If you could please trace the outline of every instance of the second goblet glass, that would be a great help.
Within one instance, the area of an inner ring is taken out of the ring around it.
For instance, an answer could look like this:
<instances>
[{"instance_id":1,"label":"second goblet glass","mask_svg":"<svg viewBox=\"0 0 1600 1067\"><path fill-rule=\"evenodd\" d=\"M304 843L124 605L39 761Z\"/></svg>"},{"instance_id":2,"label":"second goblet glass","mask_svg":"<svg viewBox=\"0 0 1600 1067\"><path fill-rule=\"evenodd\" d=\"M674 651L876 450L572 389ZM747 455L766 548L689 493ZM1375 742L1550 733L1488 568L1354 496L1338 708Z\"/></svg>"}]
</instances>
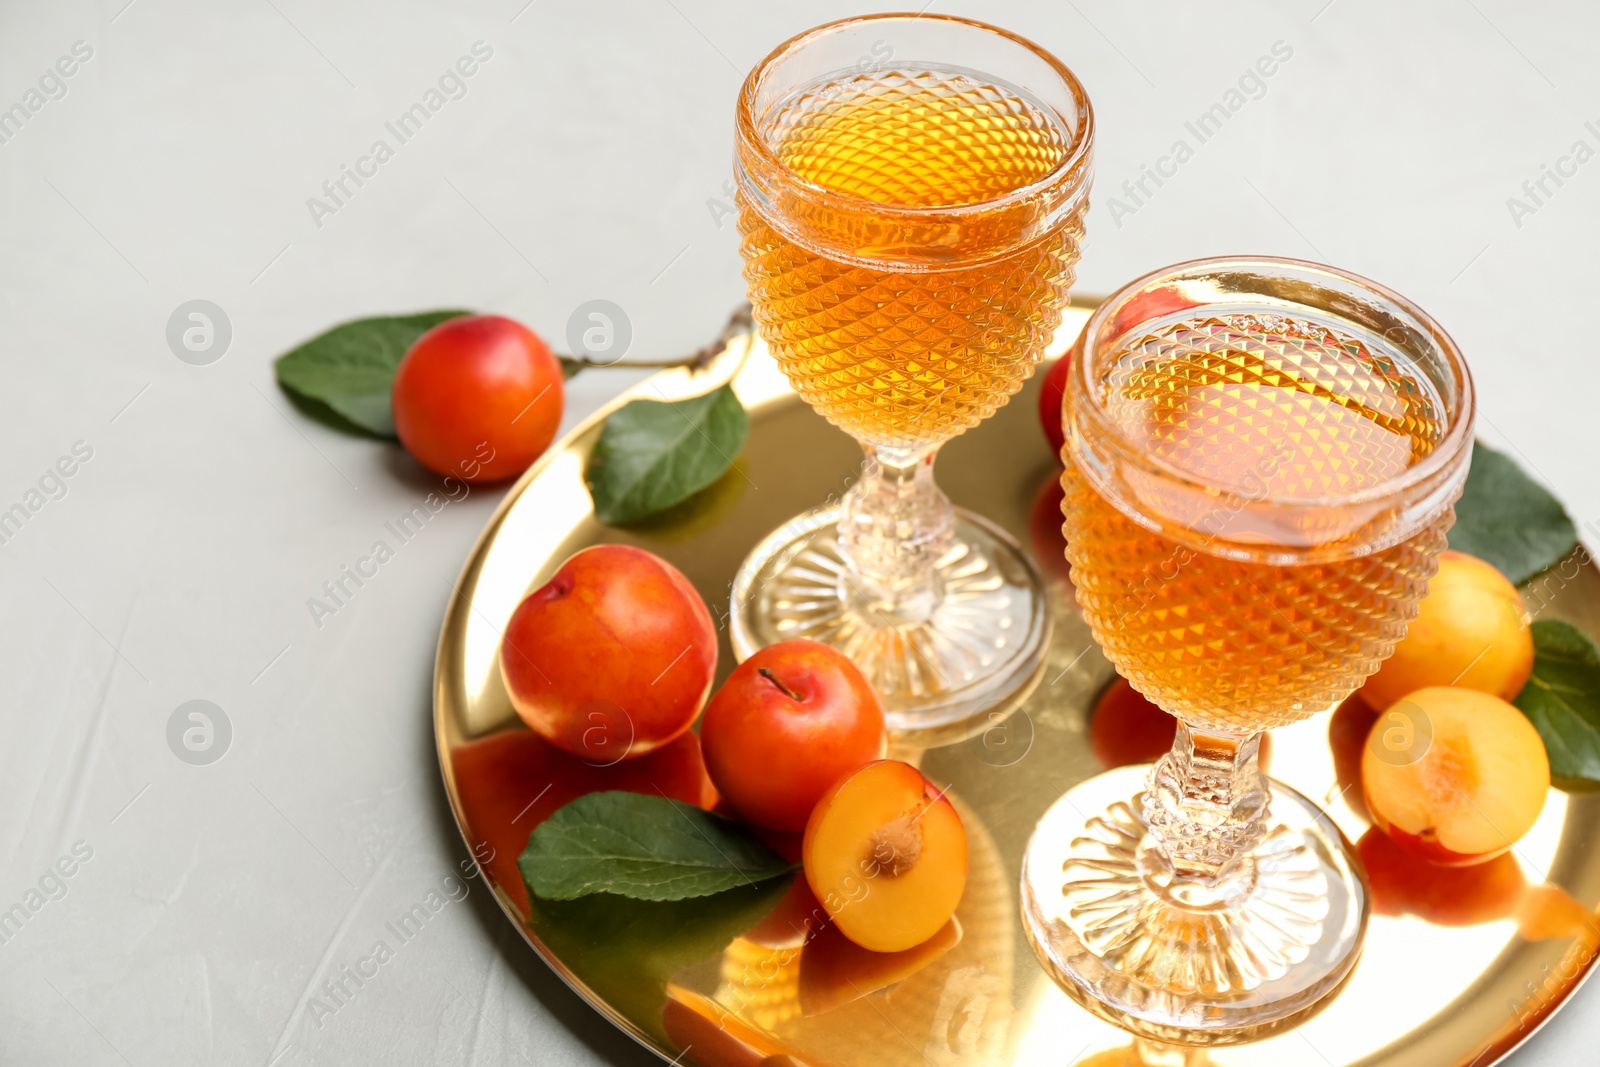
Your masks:
<instances>
[{"instance_id":1,"label":"second goblet glass","mask_svg":"<svg viewBox=\"0 0 1600 1067\"><path fill-rule=\"evenodd\" d=\"M1082 85L1059 61L1028 41L988 25L944 16L869 16L825 25L782 44L748 76L737 104L736 173L745 273L760 334L802 398L859 441L867 455L863 473L838 504L798 518L762 541L740 569L733 589L732 640L740 659L774 641L806 636L838 647L858 662L881 695L890 729L924 743L966 731L976 718L1015 705L1036 685L1051 625L1039 573L1014 541L994 523L954 508L932 479L938 447L995 412L1031 375L1061 320L1079 253L1089 183L1092 113Z\"/></svg>"},{"instance_id":2,"label":"second goblet glass","mask_svg":"<svg viewBox=\"0 0 1600 1067\"><path fill-rule=\"evenodd\" d=\"M1149 1038L1202 1044L1244 1041L1293 1024L1339 986L1359 956L1369 908L1367 886L1343 836L1317 804L1261 773L1258 757L1262 733L1328 710L1373 673L1405 633L1437 565L1470 458L1474 404L1470 375L1454 343L1430 317L1395 293L1334 268L1280 258L1225 258L1184 263L1136 281L1101 304L1079 338L1064 400L1064 528L1077 598L1098 643L1128 682L1180 720L1173 750L1154 766L1113 770L1074 787L1042 819L1025 854L1022 887L1025 928L1042 963L1072 997L1106 1019Z\"/></svg>"}]
</instances>

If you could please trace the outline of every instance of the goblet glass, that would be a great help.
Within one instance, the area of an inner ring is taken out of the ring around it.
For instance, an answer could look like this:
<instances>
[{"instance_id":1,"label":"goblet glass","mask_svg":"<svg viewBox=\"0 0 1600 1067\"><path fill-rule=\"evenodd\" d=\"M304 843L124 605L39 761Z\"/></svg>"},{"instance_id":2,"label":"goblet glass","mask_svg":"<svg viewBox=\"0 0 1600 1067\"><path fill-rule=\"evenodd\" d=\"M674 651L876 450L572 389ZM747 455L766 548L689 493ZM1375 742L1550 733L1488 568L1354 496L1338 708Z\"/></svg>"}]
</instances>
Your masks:
<instances>
[{"instance_id":1,"label":"goblet glass","mask_svg":"<svg viewBox=\"0 0 1600 1067\"><path fill-rule=\"evenodd\" d=\"M1159 1040L1222 1044L1257 1037L1306 1015L1346 977L1358 956L1369 910L1368 891L1346 840L1317 804L1262 774L1257 758L1263 732L1332 708L1377 669L1406 631L1436 566L1469 463L1474 404L1469 372L1451 338L1419 308L1383 287L1333 268L1283 259L1224 257L1181 264L1138 279L1099 306L1079 338L1064 401L1064 531L1078 603L1105 654L1132 685L1180 720L1173 750L1155 765L1105 773L1070 790L1040 821L1025 856L1022 887L1025 926L1040 960L1070 995L1114 1024Z\"/></svg>"},{"instance_id":2,"label":"goblet glass","mask_svg":"<svg viewBox=\"0 0 1600 1067\"><path fill-rule=\"evenodd\" d=\"M864 447L865 469L841 500L789 522L757 546L737 573L732 596L732 641L740 659L766 644L798 636L820 640L850 654L881 693L891 730L929 740L1021 699L1037 682L1051 625L1039 573L1015 542L992 522L953 507L932 479L938 447L995 412L1031 375L1061 319L1079 252L1089 183L1092 113L1082 85L1057 59L1020 37L981 23L926 14L859 17L812 29L775 49L746 79L737 106L735 170L745 274L759 332L800 396Z\"/></svg>"}]
</instances>

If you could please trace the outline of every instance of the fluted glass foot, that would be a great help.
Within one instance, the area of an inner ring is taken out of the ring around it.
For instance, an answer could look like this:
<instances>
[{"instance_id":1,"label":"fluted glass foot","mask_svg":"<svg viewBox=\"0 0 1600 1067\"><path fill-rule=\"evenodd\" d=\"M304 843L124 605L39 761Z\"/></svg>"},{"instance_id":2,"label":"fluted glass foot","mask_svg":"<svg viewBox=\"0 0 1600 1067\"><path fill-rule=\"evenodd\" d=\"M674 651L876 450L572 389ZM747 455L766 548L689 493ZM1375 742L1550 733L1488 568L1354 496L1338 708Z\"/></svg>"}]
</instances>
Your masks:
<instances>
[{"instance_id":1,"label":"fluted glass foot","mask_svg":"<svg viewBox=\"0 0 1600 1067\"><path fill-rule=\"evenodd\" d=\"M741 660L766 644L804 637L840 648L860 666L882 698L889 730L898 743L925 746L952 742L980 730L1027 698L1039 681L1051 630L1047 601L1039 571L1010 536L980 516L955 508L949 538L932 566L933 579L922 596L902 598L897 604L873 595L846 562L838 537L839 507L802 515L774 532L754 549L736 575L731 600L731 631L735 655Z\"/></svg>"},{"instance_id":2,"label":"fluted glass foot","mask_svg":"<svg viewBox=\"0 0 1600 1067\"><path fill-rule=\"evenodd\" d=\"M1311 1015L1348 975L1358 956L1370 908L1367 888L1342 834L1313 803L1284 784L1267 780L1270 803L1254 846L1214 878L1199 882L1176 875L1145 819L1149 765L1116 769L1084 782L1064 795L1039 822L1025 855L1022 878L1024 926L1040 962L1069 995L1097 1015L1133 1033L1163 1041L1202 1045L1230 1044L1259 1039Z\"/></svg>"}]
</instances>

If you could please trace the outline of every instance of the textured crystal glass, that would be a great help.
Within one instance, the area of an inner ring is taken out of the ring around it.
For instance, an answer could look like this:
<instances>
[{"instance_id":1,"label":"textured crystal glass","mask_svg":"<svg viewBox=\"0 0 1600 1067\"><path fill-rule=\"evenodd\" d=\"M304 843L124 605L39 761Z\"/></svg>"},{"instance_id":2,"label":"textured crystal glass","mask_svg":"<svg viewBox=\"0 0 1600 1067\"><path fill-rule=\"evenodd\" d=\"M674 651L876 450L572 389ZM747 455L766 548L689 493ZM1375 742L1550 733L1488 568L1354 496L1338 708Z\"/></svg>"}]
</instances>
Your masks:
<instances>
[{"instance_id":1,"label":"textured crystal glass","mask_svg":"<svg viewBox=\"0 0 1600 1067\"><path fill-rule=\"evenodd\" d=\"M928 740L1026 695L1041 670L1050 623L1038 573L1010 537L984 519L955 509L933 481L932 464L940 445L989 416L1024 384L1060 322L1083 236L1093 119L1083 87L1060 62L1029 42L994 27L942 15L864 17L825 25L782 44L747 77L737 105L736 174L745 274L759 332L798 393L822 415L858 440L867 455L863 473L839 502L789 523L758 546L738 573L733 595L733 642L740 658L773 641L806 636L842 648L865 670L882 695L891 730Z\"/></svg>"},{"instance_id":2,"label":"textured crystal glass","mask_svg":"<svg viewBox=\"0 0 1600 1067\"><path fill-rule=\"evenodd\" d=\"M1346 841L1316 804L1264 776L1257 761L1262 732L1332 708L1373 673L1402 637L1435 570L1470 458L1473 400L1470 376L1452 340L1420 309L1380 286L1332 268L1289 260L1229 258L1190 262L1141 278L1100 305L1079 339L1064 402L1064 531L1078 602L1103 651L1133 686L1180 720L1174 750L1152 768L1114 770L1073 788L1040 822L1024 862L1024 924L1041 960L1070 995L1117 1024L1156 1039L1213 1043L1250 1039L1302 1017L1343 980L1357 957L1368 914L1367 890Z\"/></svg>"}]
</instances>

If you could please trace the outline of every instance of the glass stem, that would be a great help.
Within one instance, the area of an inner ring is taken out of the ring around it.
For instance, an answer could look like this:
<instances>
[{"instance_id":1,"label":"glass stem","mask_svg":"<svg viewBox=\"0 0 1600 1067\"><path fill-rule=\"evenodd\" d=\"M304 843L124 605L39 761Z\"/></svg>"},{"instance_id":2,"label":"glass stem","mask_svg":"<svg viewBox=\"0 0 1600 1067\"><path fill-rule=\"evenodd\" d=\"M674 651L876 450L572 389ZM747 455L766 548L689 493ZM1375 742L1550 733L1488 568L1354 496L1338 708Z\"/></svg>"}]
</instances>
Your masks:
<instances>
[{"instance_id":1,"label":"glass stem","mask_svg":"<svg viewBox=\"0 0 1600 1067\"><path fill-rule=\"evenodd\" d=\"M844 496L837 528L840 549L851 569L843 579L847 584L846 595L862 612L891 621L921 622L931 614L941 598L935 564L948 550L953 539L953 510L949 500L933 481L933 468L937 445L905 450L863 444L866 459L861 476Z\"/></svg>"},{"instance_id":2,"label":"glass stem","mask_svg":"<svg viewBox=\"0 0 1600 1067\"><path fill-rule=\"evenodd\" d=\"M1251 878L1254 868L1252 853L1265 833L1270 794L1258 761L1262 733L1231 734L1192 727L1180 721L1172 750L1154 766L1142 811L1157 848L1151 876L1175 889L1188 888L1198 899L1212 893L1222 898Z\"/></svg>"}]
</instances>

